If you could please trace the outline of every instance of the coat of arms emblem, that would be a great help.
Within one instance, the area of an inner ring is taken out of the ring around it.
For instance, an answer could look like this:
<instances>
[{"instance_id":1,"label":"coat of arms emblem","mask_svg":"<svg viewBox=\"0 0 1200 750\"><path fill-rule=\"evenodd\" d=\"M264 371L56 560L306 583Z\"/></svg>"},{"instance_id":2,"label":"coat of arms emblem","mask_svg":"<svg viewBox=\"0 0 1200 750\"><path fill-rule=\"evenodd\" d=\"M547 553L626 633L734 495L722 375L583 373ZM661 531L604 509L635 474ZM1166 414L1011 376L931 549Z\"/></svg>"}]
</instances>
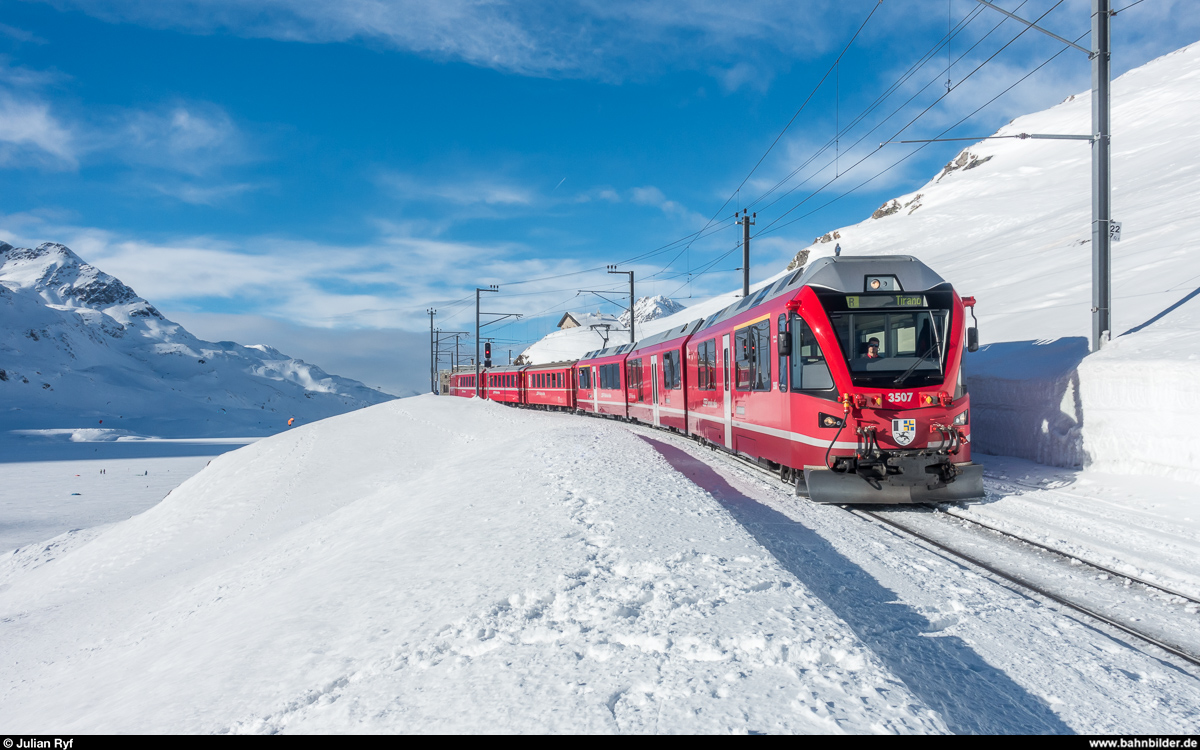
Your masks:
<instances>
[{"instance_id":1,"label":"coat of arms emblem","mask_svg":"<svg viewBox=\"0 0 1200 750\"><path fill-rule=\"evenodd\" d=\"M916 420L911 418L892 419L892 434L895 442L901 446L906 446L910 444L916 436Z\"/></svg>"}]
</instances>

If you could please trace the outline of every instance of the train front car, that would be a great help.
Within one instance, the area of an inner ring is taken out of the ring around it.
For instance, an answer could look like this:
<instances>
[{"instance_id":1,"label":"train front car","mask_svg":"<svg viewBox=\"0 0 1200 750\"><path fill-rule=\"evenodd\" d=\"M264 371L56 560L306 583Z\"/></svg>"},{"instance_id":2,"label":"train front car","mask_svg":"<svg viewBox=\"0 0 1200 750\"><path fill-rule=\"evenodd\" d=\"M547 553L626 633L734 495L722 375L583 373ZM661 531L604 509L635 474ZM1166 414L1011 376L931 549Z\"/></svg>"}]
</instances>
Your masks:
<instances>
[{"instance_id":1,"label":"train front car","mask_svg":"<svg viewBox=\"0 0 1200 750\"><path fill-rule=\"evenodd\" d=\"M983 497L982 467L970 461L969 397L962 385L961 366L968 335L965 304L949 283L917 259L907 256L821 258L806 270L801 287L786 305L792 393L802 398L792 404L793 420L810 421L829 444L817 461L805 460L802 484L798 477L797 492L806 491L813 502L844 504L875 503L885 504L953 501Z\"/></svg>"}]
</instances>

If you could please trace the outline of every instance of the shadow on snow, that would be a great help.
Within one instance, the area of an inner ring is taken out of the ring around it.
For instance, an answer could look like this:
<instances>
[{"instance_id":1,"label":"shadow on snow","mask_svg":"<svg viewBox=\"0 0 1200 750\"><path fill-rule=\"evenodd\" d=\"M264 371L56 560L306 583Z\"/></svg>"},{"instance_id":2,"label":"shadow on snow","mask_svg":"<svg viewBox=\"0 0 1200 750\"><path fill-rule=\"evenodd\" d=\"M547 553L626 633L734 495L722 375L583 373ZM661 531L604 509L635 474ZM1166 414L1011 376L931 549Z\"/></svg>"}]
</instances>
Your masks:
<instances>
[{"instance_id":1,"label":"shadow on snow","mask_svg":"<svg viewBox=\"0 0 1200 750\"><path fill-rule=\"evenodd\" d=\"M963 640L955 636L938 636L934 624L837 551L828 541L810 529L740 493L710 467L675 447L643 436L673 467L711 494L792 574L841 618L911 692L940 715L951 731L960 734L1068 734L1074 732L1041 701L1000 671L982 660Z\"/></svg>"}]
</instances>

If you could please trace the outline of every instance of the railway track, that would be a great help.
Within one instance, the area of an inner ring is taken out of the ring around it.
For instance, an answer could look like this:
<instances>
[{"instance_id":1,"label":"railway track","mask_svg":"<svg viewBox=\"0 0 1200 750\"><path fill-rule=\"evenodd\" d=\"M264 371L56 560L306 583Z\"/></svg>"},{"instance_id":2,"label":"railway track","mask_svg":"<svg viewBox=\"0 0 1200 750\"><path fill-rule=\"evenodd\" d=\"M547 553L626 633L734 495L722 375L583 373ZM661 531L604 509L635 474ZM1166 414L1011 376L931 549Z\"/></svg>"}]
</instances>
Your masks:
<instances>
[{"instance_id":1,"label":"railway track","mask_svg":"<svg viewBox=\"0 0 1200 750\"><path fill-rule=\"evenodd\" d=\"M1155 647L1200 668L1200 638L1195 645L1183 645L1171 633L1155 632L1130 624L1130 620L1141 620L1154 618L1133 618L1119 611L1130 607L1125 602L1107 612L1094 602L1086 602L1064 590L1068 588L1091 588L1105 598L1102 589L1115 584L1124 588L1135 584L1172 601L1142 601L1140 606L1161 611L1165 608L1187 603L1200 605L1200 599L1165 586L1108 567L945 509L934 511L925 508L879 509L848 507L849 512L866 521L881 524L930 546L941 552L1020 588ZM1062 575L1065 569L1075 574L1065 577L1070 586L1050 586L1029 573L1047 565L1047 557L1059 563L1054 575ZM753 461L715 449L712 453L724 462L779 480L779 476L769 469ZM633 431L673 442L680 448L697 448L698 444L677 434L638 425L630 427ZM1004 540L1009 549L1000 550L993 544L988 555L963 549L970 544L987 547L985 535ZM959 544L947 540L947 535L954 536L948 518L976 529L970 539L959 533ZM1025 566L1004 565L1005 552L1024 549ZM1105 578L1099 583L1082 575L1084 569L1095 571ZM939 528L933 533L911 522L918 519ZM1175 624L1183 619L1193 632L1197 630L1194 622L1188 623L1186 618L1174 617ZM1030 560L1032 555L1042 555L1042 560Z\"/></svg>"},{"instance_id":2,"label":"railway track","mask_svg":"<svg viewBox=\"0 0 1200 750\"><path fill-rule=\"evenodd\" d=\"M886 513L855 508L849 512L887 525L1009 582L1153 645L1195 666L1200 666L1200 655L1191 649L1127 624L1116 617L1101 612L1098 607L1082 603L1063 593L1050 590L1047 586L1035 582L1015 571L1003 569L1000 565L982 559L978 556L944 543L931 535L900 522ZM955 514L945 514L1005 536L1018 543L1042 549L1067 560L1076 560L1080 565L1094 568L1128 580L1138 580L1142 585L1191 602L1200 603L1190 597L1160 586L1111 571L1107 568L1089 563L1010 533L1001 531Z\"/></svg>"}]
</instances>

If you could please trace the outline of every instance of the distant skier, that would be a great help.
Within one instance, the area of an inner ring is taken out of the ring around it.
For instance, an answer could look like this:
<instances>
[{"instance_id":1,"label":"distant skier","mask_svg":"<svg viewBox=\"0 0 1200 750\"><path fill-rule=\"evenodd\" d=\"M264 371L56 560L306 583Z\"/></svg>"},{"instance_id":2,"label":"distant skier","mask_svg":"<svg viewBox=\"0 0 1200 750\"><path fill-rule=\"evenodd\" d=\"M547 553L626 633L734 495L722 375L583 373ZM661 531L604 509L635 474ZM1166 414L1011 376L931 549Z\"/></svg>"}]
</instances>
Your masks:
<instances>
[{"instance_id":1,"label":"distant skier","mask_svg":"<svg viewBox=\"0 0 1200 750\"><path fill-rule=\"evenodd\" d=\"M841 250L840 243L835 244L834 254L835 252L835 257L840 257Z\"/></svg>"}]
</instances>

